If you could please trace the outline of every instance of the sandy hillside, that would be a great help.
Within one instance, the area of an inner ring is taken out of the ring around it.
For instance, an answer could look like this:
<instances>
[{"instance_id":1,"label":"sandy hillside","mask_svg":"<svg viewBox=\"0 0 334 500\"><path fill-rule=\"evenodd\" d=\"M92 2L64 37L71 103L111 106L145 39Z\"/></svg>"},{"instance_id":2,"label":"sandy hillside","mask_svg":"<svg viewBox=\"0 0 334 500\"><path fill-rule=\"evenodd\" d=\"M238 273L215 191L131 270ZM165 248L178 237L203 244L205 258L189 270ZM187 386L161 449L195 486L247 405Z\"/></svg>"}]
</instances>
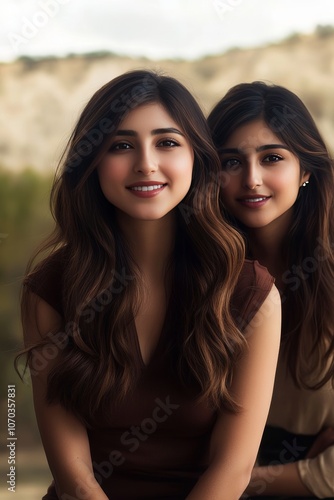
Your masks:
<instances>
[{"instance_id":1,"label":"sandy hillside","mask_svg":"<svg viewBox=\"0 0 334 500\"><path fill-rule=\"evenodd\" d=\"M246 50L235 49L223 54L194 61L164 61L154 62L143 59L134 59L102 54L69 57L62 59L47 59L36 61L25 58L9 64L0 64L0 129L0 164L11 169L19 169L29 166L45 172L54 169L58 158L79 112L90 97L100 86L122 72L136 68L152 68L161 70L178 78L195 94L206 113L230 86L242 81L265 80L284 85L297 93L310 108L331 149L334 150L334 28L318 28L315 34L307 36L294 35L278 44Z\"/></svg>"}]
</instances>

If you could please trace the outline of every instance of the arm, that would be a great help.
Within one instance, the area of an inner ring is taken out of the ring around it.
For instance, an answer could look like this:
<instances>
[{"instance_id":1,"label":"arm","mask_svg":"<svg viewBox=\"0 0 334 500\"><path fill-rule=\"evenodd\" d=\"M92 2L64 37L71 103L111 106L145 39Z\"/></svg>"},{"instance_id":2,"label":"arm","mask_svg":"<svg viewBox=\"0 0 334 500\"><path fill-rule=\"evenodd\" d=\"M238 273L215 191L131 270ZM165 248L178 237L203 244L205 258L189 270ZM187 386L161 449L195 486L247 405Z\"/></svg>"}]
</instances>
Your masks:
<instances>
[{"instance_id":1,"label":"arm","mask_svg":"<svg viewBox=\"0 0 334 500\"><path fill-rule=\"evenodd\" d=\"M94 477L88 438L85 426L73 415L68 412L59 404L47 405L46 398L47 375L57 359L42 362L39 369L33 368L32 373L32 379L34 406L38 425L48 462L56 484L57 494L60 499L73 498L84 498L88 500L108 500L106 496ZM29 316L22 319L26 346L31 346L52 331L56 332L61 331L62 320L59 314L43 300L30 292ZM43 357L43 349L39 352ZM44 355L45 360L49 359Z\"/></svg>"},{"instance_id":2,"label":"arm","mask_svg":"<svg viewBox=\"0 0 334 500\"><path fill-rule=\"evenodd\" d=\"M298 462L281 464L275 464L254 468L252 474L252 478L247 490L247 494L254 495L267 495L312 496L316 496L320 498L333 496L334 492L334 480L333 476L334 460L334 429L330 427L320 433L311 447L305 459Z\"/></svg>"},{"instance_id":3,"label":"arm","mask_svg":"<svg viewBox=\"0 0 334 500\"><path fill-rule=\"evenodd\" d=\"M334 497L334 477L333 473L334 467L334 449L333 440L327 447L316 456L297 462L298 471L303 482L307 488L311 491L314 496L321 498Z\"/></svg>"},{"instance_id":4,"label":"arm","mask_svg":"<svg viewBox=\"0 0 334 500\"><path fill-rule=\"evenodd\" d=\"M315 496L310 492L303 483L298 471L297 463L275 464L266 466L254 467L252 474L250 483L246 490L247 495L270 496L276 496L280 495L311 497Z\"/></svg>"},{"instance_id":5,"label":"arm","mask_svg":"<svg viewBox=\"0 0 334 500\"><path fill-rule=\"evenodd\" d=\"M332 427L328 427L318 434L318 435L313 444L309 450L306 456L307 460L309 458L313 458L317 457L320 453L324 452L328 447L334 445L334 428Z\"/></svg>"},{"instance_id":6,"label":"arm","mask_svg":"<svg viewBox=\"0 0 334 500\"><path fill-rule=\"evenodd\" d=\"M248 495L268 496L276 496L280 495L293 496L313 497L322 498L333 497L334 491L334 479L333 475L334 457L334 446L330 445L323 451L313 458L307 458L294 463L278 464L253 468L252 479L246 491Z\"/></svg>"},{"instance_id":7,"label":"arm","mask_svg":"<svg viewBox=\"0 0 334 500\"><path fill-rule=\"evenodd\" d=\"M281 315L280 297L277 290L274 286L264 303L247 328L245 334L248 346L247 351L235 367L235 373L232 385L232 391L242 410L236 414L222 412L217 421L211 438L210 451L210 465L188 496L186 500L203 500L238 499L244 491L250 479L269 409L272 393L280 341Z\"/></svg>"}]
</instances>

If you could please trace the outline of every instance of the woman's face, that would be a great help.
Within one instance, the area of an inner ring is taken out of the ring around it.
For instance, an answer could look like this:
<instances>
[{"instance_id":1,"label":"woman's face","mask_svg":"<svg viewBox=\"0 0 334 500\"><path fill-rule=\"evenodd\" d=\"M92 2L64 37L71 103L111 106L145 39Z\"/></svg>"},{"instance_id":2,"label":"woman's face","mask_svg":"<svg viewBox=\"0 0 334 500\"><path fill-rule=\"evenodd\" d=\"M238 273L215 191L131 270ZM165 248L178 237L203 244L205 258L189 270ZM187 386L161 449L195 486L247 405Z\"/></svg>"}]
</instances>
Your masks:
<instances>
[{"instance_id":1,"label":"woman's face","mask_svg":"<svg viewBox=\"0 0 334 500\"><path fill-rule=\"evenodd\" d=\"M194 159L194 153L191 145L185 136L183 131L167 112L163 106L157 103L153 103L140 106L128 113L119 126L113 138L109 151L98 167L98 175L101 188L107 200L121 212L134 219L147 220L157 220L169 213L178 205L188 192L191 184Z\"/></svg>"},{"instance_id":2,"label":"woman's face","mask_svg":"<svg viewBox=\"0 0 334 500\"><path fill-rule=\"evenodd\" d=\"M228 139L222 148L221 159L222 167L225 173L225 180L222 192L225 205L228 211L237 219L247 227L255 229L264 227L273 223L289 221L292 207L295 202L302 184L308 179L310 174L301 172L299 160L286 145L274 134L263 120L257 120L239 127Z\"/></svg>"}]
</instances>

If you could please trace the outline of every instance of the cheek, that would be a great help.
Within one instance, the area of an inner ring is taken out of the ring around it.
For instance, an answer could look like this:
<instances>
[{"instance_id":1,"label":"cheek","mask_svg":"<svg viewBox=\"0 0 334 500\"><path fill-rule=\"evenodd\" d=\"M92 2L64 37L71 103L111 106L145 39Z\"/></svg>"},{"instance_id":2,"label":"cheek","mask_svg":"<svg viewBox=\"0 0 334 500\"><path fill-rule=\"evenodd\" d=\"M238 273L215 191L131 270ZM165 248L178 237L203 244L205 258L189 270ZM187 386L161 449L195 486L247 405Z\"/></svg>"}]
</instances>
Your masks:
<instances>
[{"instance_id":1,"label":"cheek","mask_svg":"<svg viewBox=\"0 0 334 500\"><path fill-rule=\"evenodd\" d=\"M191 183L193 170L193 161L194 163L193 157L189 155L185 155L180 157L170 165L168 169L171 177L175 178L184 183Z\"/></svg>"},{"instance_id":2,"label":"cheek","mask_svg":"<svg viewBox=\"0 0 334 500\"><path fill-rule=\"evenodd\" d=\"M222 194L223 199L226 200L234 199L236 195L240 190L242 184L242 180L240 176L231 174L232 173L223 172L223 174L220 179L220 186Z\"/></svg>"},{"instance_id":3,"label":"cheek","mask_svg":"<svg viewBox=\"0 0 334 500\"><path fill-rule=\"evenodd\" d=\"M300 185L300 179L298 171L293 175L288 171L281 174L282 175L273 176L270 182L273 188L277 191L282 192L286 194L291 193L291 195L294 193L298 193ZM269 185L269 180L268 183Z\"/></svg>"},{"instance_id":4,"label":"cheek","mask_svg":"<svg viewBox=\"0 0 334 500\"><path fill-rule=\"evenodd\" d=\"M122 181L124 178L125 169L121 162L106 162L101 163L97 170L100 183L101 187L108 186L112 187L113 184Z\"/></svg>"}]
</instances>

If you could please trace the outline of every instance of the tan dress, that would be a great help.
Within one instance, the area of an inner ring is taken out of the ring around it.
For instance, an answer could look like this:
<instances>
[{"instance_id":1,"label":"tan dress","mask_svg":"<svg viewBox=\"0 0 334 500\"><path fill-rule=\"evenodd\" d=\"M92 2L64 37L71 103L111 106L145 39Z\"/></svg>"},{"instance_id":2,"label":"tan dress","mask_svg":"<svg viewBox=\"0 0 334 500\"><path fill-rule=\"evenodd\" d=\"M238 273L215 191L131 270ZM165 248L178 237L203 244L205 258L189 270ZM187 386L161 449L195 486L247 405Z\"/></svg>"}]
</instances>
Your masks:
<instances>
[{"instance_id":1,"label":"tan dress","mask_svg":"<svg viewBox=\"0 0 334 500\"><path fill-rule=\"evenodd\" d=\"M297 462L299 472L302 480L306 487L313 493L316 498L329 498L334 497L334 445L329 447L315 458L311 459L303 458L307 451L307 444L303 438L299 444L293 436L306 436L314 437L321 431L328 427L334 427L334 389L330 382L317 391L300 389L295 384L288 370L283 356L280 356L278 364L273 396L267 424L275 428L280 428L292 434L290 441L286 439L283 441L280 453L282 462L290 460L294 457Z\"/></svg>"}]
</instances>

